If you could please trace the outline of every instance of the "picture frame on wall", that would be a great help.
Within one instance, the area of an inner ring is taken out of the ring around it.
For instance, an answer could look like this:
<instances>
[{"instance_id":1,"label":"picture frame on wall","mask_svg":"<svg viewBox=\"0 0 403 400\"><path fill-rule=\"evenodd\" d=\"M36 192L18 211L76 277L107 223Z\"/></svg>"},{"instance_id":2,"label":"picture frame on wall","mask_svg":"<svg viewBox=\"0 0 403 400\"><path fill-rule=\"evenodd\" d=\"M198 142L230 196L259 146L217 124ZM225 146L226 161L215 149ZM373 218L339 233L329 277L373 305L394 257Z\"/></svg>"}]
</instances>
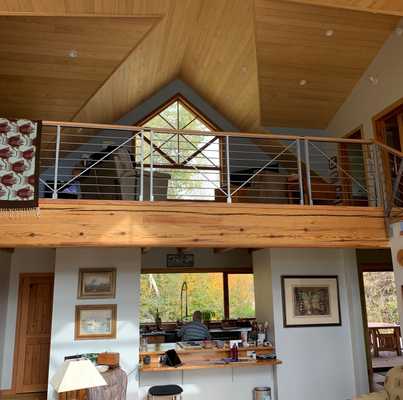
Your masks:
<instances>
[{"instance_id":1,"label":"picture frame on wall","mask_svg":"<svg viewBox=\"0 0 403 400\"><path fill-rule=\"evenodd\" d=\"M117 308L116 304L105 304L100 305L76 305L75 326L75 340L83 340L116 339Z\"/></svg>"},{"instance_id":2,"label":"picture frame on wall","mask_svg":"<svg viewBox=\"0 0 403 400\"><path fill-rule=\"evenodd\" d=\"M340 326L341 320L338 276L282 276L282 290L283 310L284 328L301 327Z\"/></svg>"},{"instance_id":3,"label":"picture frame on wall","mask_svg":"<svg viewBox=\"0 0 403 400\"><path fill-rule=\"evenodd\" d=\"M116 294L116 268L101 268L97 269L79 269L78 294L78 299L98 299L115 298Z\"/></svg>"}]
</instances>

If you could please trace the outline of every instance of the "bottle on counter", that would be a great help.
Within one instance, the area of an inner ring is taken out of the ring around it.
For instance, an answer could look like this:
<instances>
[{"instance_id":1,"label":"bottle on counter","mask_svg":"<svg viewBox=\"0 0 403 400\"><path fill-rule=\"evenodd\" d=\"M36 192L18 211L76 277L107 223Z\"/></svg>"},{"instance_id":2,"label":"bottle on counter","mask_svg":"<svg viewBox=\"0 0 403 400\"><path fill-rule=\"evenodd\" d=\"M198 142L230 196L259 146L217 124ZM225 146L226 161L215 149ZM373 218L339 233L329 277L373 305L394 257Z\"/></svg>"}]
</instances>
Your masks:
<instances>
[{"instance_id":1,"label":"bottle on counter","mask_svg":"<svg viewBox=\"0 0 403 400\"><path fill-rule=\"evenodd\" d=\"M155 318L155 322L157 331L160 331L161 329L162 320L161 319L158 308L157 307Z\"/></svg>"},{"instance_id":2,"label":"bottle on counter","mask_svg":"<svg viewBox=\"0 0 403 400\"><path fill-rule=\"evenodd\" d=\"M239 356L238 347L236 343L234 343L231 349L231 359L236 362L239 361Z\"/></svg>"}]
</instances>

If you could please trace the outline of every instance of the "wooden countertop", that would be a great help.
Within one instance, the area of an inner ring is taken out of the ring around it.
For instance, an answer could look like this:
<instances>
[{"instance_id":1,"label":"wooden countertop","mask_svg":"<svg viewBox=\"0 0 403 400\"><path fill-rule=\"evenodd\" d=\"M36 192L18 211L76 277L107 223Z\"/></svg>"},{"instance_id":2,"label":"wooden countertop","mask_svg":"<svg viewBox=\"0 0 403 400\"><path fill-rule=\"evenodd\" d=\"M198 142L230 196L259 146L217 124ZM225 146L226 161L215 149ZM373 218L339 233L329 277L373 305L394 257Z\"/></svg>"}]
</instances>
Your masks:
<instances>
[{"instance_id":1,"label":"wooden countertop","mask_svg":"<svg viewBox=\"0 0 403 400\"><path fill-rule=\"evenodd\" d=\"M248 357L248 352L254 352L258 355L271 354L275 349L271 346L261 346L239 347L238 352L240 361L234 362L229 361L231 354L231 350L227 341L224 348L219 348L215 347L209 348L184 348L176 343L167 343L147 345L140 353L140 372L156 372L186 370L211 369L230 368L261 367L274 366L282 363L278 359L258 360ZM160 363L160 356L167 351L172 349L176 350L183 364L175 368ZM150 364L145 365L143 362L145 356L150 356Z\"/></svg>"},{"instance_id":2,"label":"wooden countertop","mask_svg":"<svg viewBox=\"0 0 403 400\"><path fill-rule=\"evenodd\" d=\"M195 348L185 349L176 343L162 343L160 344L150 344L145 347L140 349L140 357L147 355L153 356L158 355L163 355L166 351L174 349L178 354L195 353L206 353L210 352L225 353L231 351L227 343L224 348L219 348L215 347L211 348ZM239 352L255 351L256 352L271 352L274 350L272 346L252 346L248 347L238 347Z\"/></svg>"},{"instance_id":3,"label":"wooden countertop","mask_svg":"<svg viewBox=\"0 0 403 400\"><path fill-rule=\"evenodd\" d=\"M250 360L238 362L220 363L215 360L208 361L204 360L190 361L185 363L180 366L176 367L171 367L161 364L140 365L140 372L170 372L191 370L206 369L238 368L257 367L263 367L279 365L283 362L279 360Z\"/></svg>"}]
</instances>

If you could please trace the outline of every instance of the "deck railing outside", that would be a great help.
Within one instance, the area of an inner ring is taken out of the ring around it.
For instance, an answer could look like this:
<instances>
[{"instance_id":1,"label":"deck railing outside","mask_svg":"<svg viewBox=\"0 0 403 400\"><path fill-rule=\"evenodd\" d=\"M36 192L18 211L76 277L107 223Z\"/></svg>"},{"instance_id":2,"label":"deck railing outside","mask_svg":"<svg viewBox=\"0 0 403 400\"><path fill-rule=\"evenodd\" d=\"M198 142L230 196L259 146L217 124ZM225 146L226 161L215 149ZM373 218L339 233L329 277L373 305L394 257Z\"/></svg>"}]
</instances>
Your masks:
<instances>
[{"instance_id":1,"label":"deck railing outside","mask_svg":"<svg viewBox=\"0 0 403 400\"><path fill-rule=\"evenodd\" d=\"M125 126L43 121L41 168L41 193L43 197L113 200L157 201L173 200L208 201L280 204L384 206L386 211L400 205L403 200L400 184L403 173L402 154L381 144L367 140L361 140L264 134L252 134L233 132L202 132Z\"/></svg>"}]
</instances>

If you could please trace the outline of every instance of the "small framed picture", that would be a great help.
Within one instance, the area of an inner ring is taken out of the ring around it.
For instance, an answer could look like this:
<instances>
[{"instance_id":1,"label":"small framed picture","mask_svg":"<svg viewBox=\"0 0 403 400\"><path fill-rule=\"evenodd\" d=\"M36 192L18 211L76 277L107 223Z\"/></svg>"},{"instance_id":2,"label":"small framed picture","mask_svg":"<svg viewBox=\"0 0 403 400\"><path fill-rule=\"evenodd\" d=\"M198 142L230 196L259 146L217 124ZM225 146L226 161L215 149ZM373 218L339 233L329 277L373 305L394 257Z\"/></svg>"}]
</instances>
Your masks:
<instances>
[{"instance_id":1,"label":"small framed picture","mask_svg":"<svg viewBox=\"0 0 403 400\"><path fill-rule=\"evenodd\" d=\"M112 339L116 338L117 304L109 304L107 305L76 305L75 328L75 340L85 340L108 339Z\"/></svg>"},{"instance_id":2,"label":"small framed picture","mask_svg":"<svg viewBox=\"0 0 403 400\"><path fill-rule=\"evenodd\" d=\"M338 276L282 276L282 283L283 309L284 327L341 326L340 306L338 280Z\"/></svg>"},{"instance_id":3,"label":"small framed picture","mask_svg":"<svg viewBox=\"0 0 403 400\"><path fill-rule=\"evenodd\" d=\"M167 254L167 267L180 268L190 268L194 267L194 255L190 253L186 253L180 252L179 253L171 254Z\"/></svg>"},{"instance_id":4,"label":"small framed picture","mask_svg":"<svg viewBox=\"0 0 403 400\"><path fill-rule=\"evenodd\" d=\"M115 298L116 292L116 269L114 268L104 269L79 269L78 299L94 299Z\"/></svg>"}]
</instances>

